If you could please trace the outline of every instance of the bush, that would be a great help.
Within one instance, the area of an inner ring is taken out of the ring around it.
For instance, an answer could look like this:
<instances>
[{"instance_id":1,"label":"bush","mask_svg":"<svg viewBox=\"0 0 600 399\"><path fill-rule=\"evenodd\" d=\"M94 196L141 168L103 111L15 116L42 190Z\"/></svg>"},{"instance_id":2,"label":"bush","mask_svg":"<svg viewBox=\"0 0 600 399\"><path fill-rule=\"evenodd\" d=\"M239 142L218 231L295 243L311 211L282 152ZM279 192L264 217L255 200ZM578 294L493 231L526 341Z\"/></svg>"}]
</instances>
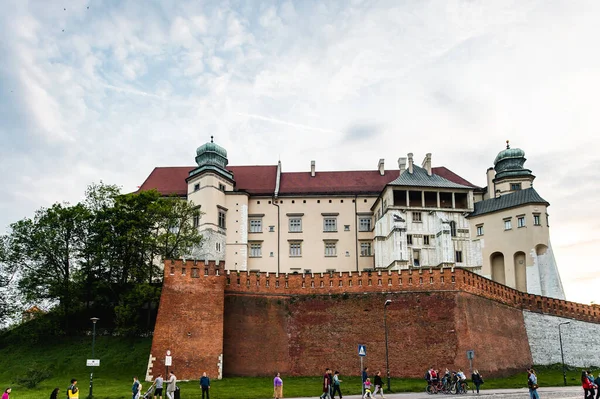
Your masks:
<instances>
[{"instance_id":1,"label":"bush","mask_svg":"<svg viewBox=\"0 0 600 399\"><path fill-rule=\"evenodd\" d=\"M27 370L24 376L18 376L15 380L16 384L20 385L29 389L34 388L42 381L52 377L51 372L47 369L35 365Z\"/></svg>"}]
</instances>

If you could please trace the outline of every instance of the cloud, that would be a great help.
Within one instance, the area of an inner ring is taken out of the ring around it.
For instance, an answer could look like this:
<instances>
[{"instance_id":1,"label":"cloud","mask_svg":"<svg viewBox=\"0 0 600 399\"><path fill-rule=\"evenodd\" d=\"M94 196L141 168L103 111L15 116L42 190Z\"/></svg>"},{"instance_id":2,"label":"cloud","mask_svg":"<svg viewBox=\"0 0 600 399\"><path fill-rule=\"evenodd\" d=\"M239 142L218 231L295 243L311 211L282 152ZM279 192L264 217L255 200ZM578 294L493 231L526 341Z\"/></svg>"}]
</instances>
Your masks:
<instances>
[{"instance_id":1,"label":"cloud","mask_svg":"<svg viewBox=\"0 0 600 399\"><path fill-rule=\"evenodd\" d=\"M600 147L596 132L599 122L595 98L600 89L600 53L592 51L600 32L597 22L600 6L597 2L543 3L533 0L517 2L475 2L448 0L442 8L435 2L293 2L285 0L232 5L228 2L183 0L178 2L102 2L65 8L52 1L33 4L13 0L0 16L0 118L0 163L6 195L0 199L0 227L55 201L77 201L92 180L120 184L129 192L140 184L155 166L191 164L195 148L213 136L230 152L230 164L274 164L280 155L285 170L307 170L310 159L316 159L320 170L374 169L380 158L394 160L410 151L418 158L431 151L435 166L444 165L476 184L485 186L485 172L507 139L527 152L527 166L534 170L536 188L550 203L552 241L562 274L577 277L587 275L595 261L595 250L584 242L598 240L600 229L593 212L600 188L594 173ZM595 292L565 279L568 296L590 302Z\"/></svg>"}]
</instances>

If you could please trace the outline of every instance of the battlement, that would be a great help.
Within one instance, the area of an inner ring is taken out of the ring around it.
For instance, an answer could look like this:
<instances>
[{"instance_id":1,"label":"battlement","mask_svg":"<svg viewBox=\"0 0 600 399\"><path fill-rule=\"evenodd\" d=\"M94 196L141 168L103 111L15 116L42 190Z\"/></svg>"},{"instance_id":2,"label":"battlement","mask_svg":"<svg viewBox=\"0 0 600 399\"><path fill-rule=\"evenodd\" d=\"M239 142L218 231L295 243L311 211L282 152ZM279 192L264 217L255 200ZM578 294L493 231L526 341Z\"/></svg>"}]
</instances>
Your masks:
<instances>
[{"instance_id":1,"label":"battlement","mask_svg":"<svg viewBox=\"0 0 600 399\"><path fill-rule=\"evenodd\" d=\"M588 305L521 292L464 269L458 268L417 268L406 270L391 271L333 272L304 274L225 270L225 263L217 261L183 260L165 260L165 283L185 282L193 284L193 280L209 278L223 280L225 294L247 294L271 296L352 294L369 293L442 291L457 291L466 292L483 297L523 310L596 323L600 323L600 306Z\"/></svg>"}]
</instances>

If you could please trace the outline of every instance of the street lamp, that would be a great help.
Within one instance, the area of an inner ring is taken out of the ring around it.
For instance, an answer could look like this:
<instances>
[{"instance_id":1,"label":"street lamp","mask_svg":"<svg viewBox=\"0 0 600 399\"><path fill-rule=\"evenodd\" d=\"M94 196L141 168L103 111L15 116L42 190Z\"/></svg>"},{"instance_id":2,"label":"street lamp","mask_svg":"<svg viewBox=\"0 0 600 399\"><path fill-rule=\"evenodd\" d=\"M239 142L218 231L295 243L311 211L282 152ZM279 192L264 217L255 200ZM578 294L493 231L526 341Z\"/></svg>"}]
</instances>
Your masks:
<instances>
[{"instance_id":1,"label":"street lamp","mask_svg":"<svg viewBox=\"0 0 600 399\"><path fill-rule=\"evenodd\" d=\"M389 299L385 301L384 306L384 321L385 337L386 357L386 361L387 383L387 387L388 393L391 389L391 382L390 375L389 360L388 339L387 316L386 309L387 311L387 306L391 304L392 301Z\"/></svg>"},{"instance_id":2,"label":"street lamp","mask_svg":"<svg viewBox=\"0 0 600 399\"><path fill-rule=\"evenodd\" d=\"M99 318L95 317L93 317L89 320L91 320L93 324L93 331L92 352L92 359L94 359L95 355L95 345L96 325L97 321L99 321ZM91 368L90 373L89 397L89 399L93 399L93 368Z\"/></svg>"},{"instance_id":3,"label":"street lamp","mask_svg":"<svg viewBox=\"0 0 600 399\"><path fill-rule=\"evenodd\" d=\"M559 323L558 328L559 334L559 338L561 354L562 365L563 377L564 385L566 386L567 385L566 374L564 358L563 346L562 344L561 325L567 325L571 323L569 322L562 322L564 323Z\"/></svg>"}]
</instances>

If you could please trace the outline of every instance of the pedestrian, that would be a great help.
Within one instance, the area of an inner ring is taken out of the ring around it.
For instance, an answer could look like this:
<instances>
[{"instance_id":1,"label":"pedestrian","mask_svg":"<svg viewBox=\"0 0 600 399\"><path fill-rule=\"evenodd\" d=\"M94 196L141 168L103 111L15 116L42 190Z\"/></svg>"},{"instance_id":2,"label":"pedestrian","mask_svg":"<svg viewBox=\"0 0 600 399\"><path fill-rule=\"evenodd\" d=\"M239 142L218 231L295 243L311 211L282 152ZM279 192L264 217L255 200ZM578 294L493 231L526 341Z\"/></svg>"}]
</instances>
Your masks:
<instances>
[{"instance_id":1,"label":"pedestrian","mask_svg":"<svg viewBox=\"0 0 600 399\"><path fill-rule=\"evenodd\" d=\"M279 399L283 398L283 382L280 376L280 373L278 372L275 377L273 382L274 386L274 397L275 399Z\"/></svg>"},{"instance_id":2,"label":"pedestrian","mask_svg":"<svg viewBox=\"0 0 600 399\"><path fill-rule=\"evenodd\" d=\"M588 372L584 370L581 375L581 379L582 387L584 390L584 398L587 399L594 399L594 384L590 381L589 377Z\"/></svg>"},{"instance_id":3,"label":"pedestrian","mask_svg":"<svg viewBox=\"0 0 600 399\"><path fill-rule=\"evenodd\" d=\"M79 390L77 386L77 380L73 378L72 380L71 378L71 385L68 387L67 392L67 397L70 399L79 399Z\"/></svg>"},{"instance_id":4,"label":"pedestrian","mask_svg":"<svg viewBox=\"0 0 600 399\"><path fill-rule=\"evenodd\" d=\"M132 399L139 399L142 386L140 382L139 381L137 376L134 376L133 378L132 391Z\"/></svg>"},{"instance_id":5,"label":"pedestrian","mask_svg":"<svg viewBox=\"0 0 600 399\"><path fill-rule=\"evenodd\" d=\"M480 384L481 386L484 382L484 381L477 369L475 369L472 374L471 378L477 392L478 395L480 392Z\"/></svg>"},{"instance_id":6,"label":"pedestrian","mask_svg":"<svg viewBox=\"0 0 600 399\"><path fill-rule=\"evenodd\" d=\"M364 390L363 399L373 399L373 397L371 391L371 383L370 378L367 378L364 384Z\"/></svg>"},{"instance_id":7,"label":"pedestrian","mask_svg":"<svg viewBox=\"0 0 600 399\"><path fill-rule=\"evenodd\" d=\"M375 375L374 379L374 383L375 389L373 393L373 398L379 392L381 396L382 399L386 399L384 398L383 387L383 382L381 376L381 371L378 370Z\"/></svg>"},{"instance_id":8,"label":"pedestrian","mask_svg":"<svg viewBox=\"0 0 600 399\"><path fill-rule=\"evenodd\" d=\"M595 380L594 379L594 384L595 384L597 388L596 391L596 399L600 399L600 371L599 373Z\"/></svg>"},{"instance_id":9,"label":"pedestrian","mask_svg":"<svg viewBox=\"0 0 600 399\"><path fill-rule=\"evenodd\" d=\"M326 367L322 382L322 392L323 392L320 398L323 399L331 398L330 393L329 379L329 375L330 369Z\"/></svg>"},{"instance_id":10,"label":"pedestrian","mask_svg":"<svg viewBox=\"0 0 600 399\"><path fill-rule=\"evenodd\" d=\"M362 392L364 396L364 385L368 377L368 367L364 367L362 374L362 383L363 387Z\"/></svg>"},{"instance_id":11,"label":"pedestrian","mask_svg":"<svg viewBox=\"0 0 600 399\"><path fill-rule=\"evenodd\" d=\"M329 394L330 398L333 398L333 372L330 368L328 372L329 386Z\"/></svg>"},{"instance_id":12,"label":"pedestrian","mask_svg":"<svg viewBox=\"0 0 600 399\"><path fill-rule=\"evenodd\" d=\"M158 399L156 398L162 399L163 385L164 380L162 376L162 374L159 374L155 380L155 387L153 397L153 399Z\"/></svg>"},{"instance_id":13,"label":"pedestrian","mask_svg":"<svg viewBox=\"0 0 600 399\"><path fill-rule=\"evenodd\" d=\"M531 369L527 369L528 377L528 385L530 397L530 399L540 399L539 396L538 391L537 393L538 385L537 376L533 368L529 368Z\"/></svg>"},{"instance_id":14,"label":"pedestrian","mask_svg":"<svg viewBox=\"0 0 600 399\"><path fill-rule=\"evenodd\" d=\"M209 398L210 380L206 372L202 372L204 373L200 379L200 384L202 395L202 399L204 399L206 394L206 399L210 399Z\"/></svg>"},{"instance_id":15,"label":"pedestrian","mask_svg":"<svg viewBox=\"0 0 600 399\"><path fill-rule=\"evenodd\" d=\"M60 390L57 386L52 392L50 396L50 399L58 399L58 394Z\"/></svg>"},{"instance_id":16,"label":"pedestrian","mask_svg":"<svg viewBox=\"0 0 600 399\"><path fill-rule=\"evenodd\" d=\"M333 378L333 388L332 399L336 398L335 397L335 393L338 392L339 394L339 399L342 399L342 395L340 385L340 383L343 381L339 379L339 371L335 371Z\"/></svg>"},{"instance_id":17,"label":"pedestrian","mask_svg":"<svg viewBox=\"0 0 600 399\"><path fill-rule=\"evenodd\" d=\"M595 385L594 381L594 377L590 369L587 372L587 377L590 382L591 386L590 391L590 398L593 399L596 392L596 388L599 388Z\"/></svg>"},{"instance_id":18,"label":"pedestrian","mask_svg":"<svg viewBox=\"0 0 600 399\"><path fill-rule=\"evenodd\" d=\"M11 389L9 386L8 389L7 387L2 395L1 399L9 399L10 393L11 393Z\"/></svg>"},{"instance_id":19,"label":"pedestrian","mask_svg":"<svg viewBox=\"0 0 600 399\"><path fill-rule=\"evenodd\" d=\"M174 399L174 395L176 388L176 384L177 380L175 375L173 371L170 371L169 376L168 384L166 390L166 396L170 399Z\"/></svg>"}]
</instances>

